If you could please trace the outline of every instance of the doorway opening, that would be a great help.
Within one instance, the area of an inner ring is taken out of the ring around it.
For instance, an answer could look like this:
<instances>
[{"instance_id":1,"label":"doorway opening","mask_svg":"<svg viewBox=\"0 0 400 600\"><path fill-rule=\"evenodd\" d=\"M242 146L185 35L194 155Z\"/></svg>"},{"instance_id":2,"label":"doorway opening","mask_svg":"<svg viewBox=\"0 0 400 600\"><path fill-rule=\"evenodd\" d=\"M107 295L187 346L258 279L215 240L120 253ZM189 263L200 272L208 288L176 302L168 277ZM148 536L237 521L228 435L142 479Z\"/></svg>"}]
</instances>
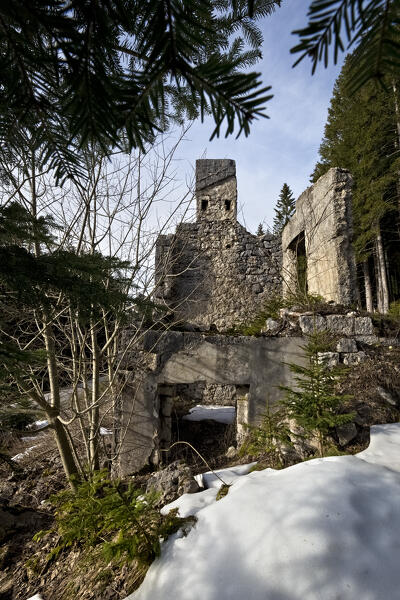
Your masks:
<instances>
[{"instance_id":1,"label":"doorway opening","mask_svg":"<svg viewBox=\"0 0 400 600\"><path fill-rule=\"evenodd\" d=\"M249 386L219 385L213 384L209 386L204 382L197 382L193 384L178 384L159 387L159 423L158 436L160 462L167 464L180 459L202 471L207 470L197 451L207 462L211 468L217 468L226 462L226 453L230 447L237 447L241 442L246 432L245 425L248 421L248 398Z\"/></svg>"},{"instance_id":2,"label":"doorway opening","mask_svg":"<svg viewBox=\"0 0 400 600\"><path fill-rule=\"evenodd\" d=\"M289 249L294 253L295 267L296 283L297 291L301 294L307 294L308 290L307 273L307 256L306 251L305 234L303 230L289 245Z\"/></svg>"}]
</instances>

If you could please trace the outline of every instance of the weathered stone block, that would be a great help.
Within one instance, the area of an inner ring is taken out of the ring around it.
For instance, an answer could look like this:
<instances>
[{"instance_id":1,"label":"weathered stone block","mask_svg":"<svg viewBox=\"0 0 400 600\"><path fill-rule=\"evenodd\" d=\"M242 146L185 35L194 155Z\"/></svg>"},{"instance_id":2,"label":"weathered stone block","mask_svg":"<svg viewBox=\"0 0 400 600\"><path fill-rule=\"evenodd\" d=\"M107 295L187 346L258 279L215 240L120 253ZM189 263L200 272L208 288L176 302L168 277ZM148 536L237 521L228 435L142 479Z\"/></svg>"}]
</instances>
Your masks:
<instances>
[{"instance_id":1,"label":"weathered stone block","mask_svg":"<svg viewBox=\"0 0 400 600\"><path fill-rule=\"evenodd\" d=\"M281 323L271 318L267 318L265 325L262 329L262 333L269 333L273 334L278 332L279 331L281 327Z\"/></svg>"},{"instance_id":2,"label":"weathered stone block","mask_svg":"<svg viewBox=\"0 0 400 600\"><path fill-rule=\"evenodd\" d=\"M357 342L359 342L371 345L376 344L380 341L378 337L375 335L359 335L355 336L355 338Z\"/></svg>"},{"instance_id":3,"label":"weathered stone block","mask_svg":"<svg viewBox=\"0 0 400 600\"><path fill-rule=\"evenodd\" d=\"M362 362L366 357L366 356L365 352L361 351L359 352L346 354L343 359L344 364L349 366L358 364Z\"/></svg>"},{"instance_id":4,"label":"weathered stone block","mask_svg":"<svg viewBox=\"0 0 400 600\"><path fill-rule=\"evenodd\" d=\"M357 352L357 345L355 340L351 338L341 338L338 343L336 348L339 353L352 353Z\"/></svg>"},{"instance_id":5,"label":"weathered stone block","mask_svg":"<svg viewBox=\"0 0 400 600\"><path fill-rule=\"evenodd\" d=\"M299 324L301 329L304 334L310 334L314 332L314 331L318 331L323 330L327 328L327 324L325 318L319 315L304 315L299 317Z\"/></svg>"},{"instance_id":6,"label":"weathered stone block","mask_svg":"<svg viewBox=\"0 0 400 600\"><path fill-rule=\"evenodd\" d=\"M339 353L337 352L319 352L318 355L318 360L319 362L324 364L328 367L330 368L338 365L339 361Z\"/></svg>"},{"instance_id":7,"label":"weathered stone block","mask_svg":"<svg viewBox=\"0 0 400 600\"><path fill-rule=\"evenodd\" d=\"M393 397L387 390L380 386L377 386L376 390L380 397L388 403L393 406L396 406L396 401Z\"/></svg>"},{"instance_id":8,"label":"weathered stone block","mask_svg":"<svg viewBox=\"0 0 400 600\"><path fill-rule=\"evenodd\" d=\"M326 320L328 329L335 333L344 334L342 335L350 336L354 334L354 317L349 317L341 315L327 315Z\"/></svg>"},{"instance_id":9,"label":"weathered stone block","mask_svg":"<svg viewBox=\"0 0 400 600\"><path fill-rule=\"evenodd\" d=\"M204 188L218 183L231 177L236 177L236 168L235 161L230 159L198 159L196 162L196 190L200 190Z\"/></svg>"},{"instance_id":10,"label":"weathered stone block","mask_svg":"<svg viewBox=\"0 0 400 600\"><path fill-rule=\"evenodd\" d=\"M355 335L374 335L374 328L371 317L355 317L354 331Z\"/></svg>"},{"instance_id":11,"label":"weathered stone block","mask_svg":"<svg viewBox=\"0 0 400 600\"><path fill-rule=\"evenodd\" d=\"M341 446L345 446L354 439L357 435L357 429L355 423L346 423L336 428L336 432L338 436L339 444Z\"/></svg>"}]
</instances>

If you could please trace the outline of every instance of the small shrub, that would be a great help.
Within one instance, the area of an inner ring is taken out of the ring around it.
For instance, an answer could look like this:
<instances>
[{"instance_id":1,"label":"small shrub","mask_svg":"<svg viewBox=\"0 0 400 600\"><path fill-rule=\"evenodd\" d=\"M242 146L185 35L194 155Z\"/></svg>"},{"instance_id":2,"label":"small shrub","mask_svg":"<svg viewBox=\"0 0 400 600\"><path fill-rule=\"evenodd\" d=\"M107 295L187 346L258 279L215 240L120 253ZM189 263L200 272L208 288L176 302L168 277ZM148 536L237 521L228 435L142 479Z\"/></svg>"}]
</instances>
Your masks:
<instances>
[{"instance_id":1,"label":"small shrub","mask_svg":"<svg viewBox=\"0 0 400 600\"><path fill-rule=\"evenodd\" d=\"M282 468L284 465L282 450L283 445L287 447L292 445L289 435L290 433L286 420L286 413L282 406L278 406L271 409L268 400L266 406L266 410L263 416L260 426L255 426L247 425L248 435L240 449L239 454L254 456L267 455L269 464L276 468Z\"/></svg>"},{"instance_id":2,"label":"small shrub","mask_svg":"<svg viewBox=\"0 0 400 600\"><path fill-rule=\"evenodd\" d=\"M388 316L394 320L396 320L400 321L400 302L399 300L391 303L389 309Z\"/></svg>"},{"instance_id":3,"label":"small shrub","mask_svg":"<svg viewBox=\"0 0 400 600\"><path fill-rule=\"evenodd\" d=\"M124 562L135 559L141 565L148 565L160 554L160 538L165 539L172 533L176 531L189 520L176 517L177 511L172 511L166 516L162 516L156 506L158 495L154 493L143 493L131 484L124 485L119 481L111 481L105 470L94 474L92 479L79 485L76 491L66 490L52 497L51 501L56 508L56 527L61 538L60 547L66 547L76 544L86 547L101 547L104 558L108 561L114 559Z\"/></svg>"},{"instance_id":4,"label":"small shrub","mask_svg":"<svg viewBox=\"0 0 400 600\"><path fill-rule=\"evenodd\" d=\"M342 365L337 367L329 367L320 357L320 353L329 351L334 343L329 332L325 331L317 331L308 336L308 342L303 348L307 358L306 367L295 363L289 364L290 370L295 375L295 387L282 386L281 389L286 393L283 401L289 416L310 435L316 437L320 455L324 457L326 449L326 436L332 428L352 421L354 417L353 413L344 414L340 412L343 404L352 398L348 395L338 395L335 391L336 384L341 380L348 371Z\"/></svg>"},{"instance_id":5,"label":"small shrub","mask_svg":"<svg viewBox=\"0 0 400 600\"><path fill-rule=\"evenodd\" d=\"M226 484L222 484L218 491L216 498L216 502L220 500L228 494L229 492L230 485Z\"/></svg>"}]
</instances>

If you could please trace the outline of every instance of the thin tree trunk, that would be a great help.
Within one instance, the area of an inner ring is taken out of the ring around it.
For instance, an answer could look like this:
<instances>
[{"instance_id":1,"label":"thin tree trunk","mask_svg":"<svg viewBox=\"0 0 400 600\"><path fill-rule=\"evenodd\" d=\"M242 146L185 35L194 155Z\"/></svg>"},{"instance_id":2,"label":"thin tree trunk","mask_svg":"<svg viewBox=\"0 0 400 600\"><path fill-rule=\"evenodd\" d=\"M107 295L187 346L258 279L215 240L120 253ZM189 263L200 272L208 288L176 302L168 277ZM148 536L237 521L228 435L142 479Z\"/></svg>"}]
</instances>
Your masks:
<instances>
[{"instance_id":1,"label":"thin tree trunk","mask_svg":"<svg viewBox=\"0 0 400 600\"><path fill-rule=\"evenodd\" d=\"M377 258L378 262L381 298L381 312L386 314L389 309L389 292L385 260L383 245L380 226L378 226L378 231L376 239Z\"/></svg>"},{"instance_id":2,"label":"thin tree trunk","mask_svg":"<svg viewBox=\"0 0 400 600\"><path fill-rule=\"evenodd\" d=\"M368 258L362 262L364 281L365 295L366 305L366 309L369 313L373 311L373 304L372 287L368 262Z\"/></svg>"},{"instance_id":3,"label":"thin tree trunk","mask_svg":"<svg viewBox=\"0 0 400 600\"><path fill-rule=\"evenodd\" d=\"M77 480L79 480L79 473L73 457L71 449L67 435L63 425L58 419L57 417L52 417L48 416L50 425L53 429L56 442L66 476L73 491L76 491Z\"/></svg>"},{"instance_id":4,"label":"thin tree trunk","mask_svg":"<svg viewBox=\"0 0 400 600\"><path fill-rule=\"evenodd\" d=\"M75 482L71 480L72 476L79 478L79 472L74 460L69 442L64 427L57 417L60 413L60 394L58 374L55 352L55 347L53 333L51 326L46 321L46 316L44 319L44 338L47 355L47 361L50 389L50 403L51 411L48 415L49 423L52 426L65 473L72 489L75 490L76 486Z\"/></svg>"},{"instance_id":5,"label":"thin tree trunk","mask_svg":"<svg viewBox=\"0 0 400 600\"><path fill-rule=\"evenodd\" d=\"M394 95L394 103L396 119L396 132L397 134L395 144L396 149L400 152L400 109L398 95L397 84L395 78L392 81L392 87ZM399 228L400 226L400 171L398 171L398 175L396 184L397 188L397 197L399 217Z\"/></svg>"},{"instance_id":6,"label":"thin tree trunk","mask_svg":"<svg viewBox=\"0 0 400 600\"><path fill-rule=\"evenodd\" d=\"M99 469L99 446L98 442L99 438L99 407L98 403L99 399L99 352L96 328L96 326L91 322L92 366L92 390L91 399L92 407L90 413L90 439L89 443L90 447L90 453L91 463L90 465L91 471Z\"/></svg>"}]
</instances>

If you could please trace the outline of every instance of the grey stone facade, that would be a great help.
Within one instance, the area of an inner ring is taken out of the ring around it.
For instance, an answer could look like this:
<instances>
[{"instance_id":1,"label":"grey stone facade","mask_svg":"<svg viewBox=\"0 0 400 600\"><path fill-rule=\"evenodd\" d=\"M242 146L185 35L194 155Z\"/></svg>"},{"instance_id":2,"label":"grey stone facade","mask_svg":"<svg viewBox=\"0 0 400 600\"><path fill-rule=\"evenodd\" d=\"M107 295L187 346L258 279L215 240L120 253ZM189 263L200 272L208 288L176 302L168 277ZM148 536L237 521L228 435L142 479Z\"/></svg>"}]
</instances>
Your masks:
<instances>
[{"instance_id":1,"label":"grey stone facade","mask_svg":"<svg viewBox=\"0 0 400 600\"><path fill-rule=\"evenodd\" d=\"M284 229L282 235L283 263L282 273L283 289L285 294L294 293L299 286L299 256L303 256L305 260L304 266L306 273L306 285L308 293L321 296L326 300L346 305L350 305L358 300L355 260L352 245L352 227L351 198L352 178L348 171L333 167L313 185L308 188L296 201L296 212Z\"/></svg>"},{"instance_id":2,"label":"grey stone facade","mask_svg":"<svg viewBox=\"0 0 400 600\"><path fill-rule=\"evenodd\" d=\"M236 427L238 444L243 436L245 423L258 423L266 407L267 398L272 405L280 396L279 385L291 385L294 381L287 362L302 362L302 338L278 338L234 337L226 335L210 335L172 331L165 333L149 332L144 341L144 350L150 350L156 358L154 365L141 379L128 372L118 413L117 446L120 450L117 471L123 475L137 471L149 464L158 465L162 458L161 449L169 446L171 413L177 397L186 398L188 402L187 407L193 406L201 400L203 404L235 405L236 409Z\"/></svg>"},{"instance_id":3,"label":"grey stone facade","mask_svg":"<svg viewBox=\"0 0 400 600\"><path fill-rule=\"evenodd\" d=\"M159 465L163 449L171 443L171 415L178 402L187 411L196 404L234 405L236 409L236 436L239 445L247 424L259 423L267 399L272 404L280 399L280 385L290 386L294 380L287 363L303 361L302 347L305 335L317 329L328 329L339 336L336 352L327 353L320 358L335 363L354 364L364 359L364 353L357 344L377 341L371 319L349 315L294 315L293 334L281 334L283 322L267 319L264 337L226 335L231 327L250 322L263 309L267 300L277 294L295 292L298 286L298 265L300 249L305 257L307 291L335 302L349 304L357 299L355 265L351 245L351 177L345 170L332 169L301 195L296 204L296 213L283 231L282 240L270 235L254 236L237 222L237 196L235 163L231 160L199 160L196 164L196 194L197 218L195 223L180 223L175 234L159 237L156 248L156 285L155 300L167 308L172 325L178 325L187 331L147 332L143 347L136 354L145 354L147 369L135 370L133 357L127 368L124 389L116 414L116 445L119 455L118 472L123 475L137 471L147 465ZM215 328L224 335L205 334Z\"/></svg>"},{"instance_id":4,"label":"grey stone facade","mask_svg":"<svg viewBox=\"0 0 400 600\"><path fill-rule=\"evenodd\" d=\"M281 246L279 238L269 235L259 237L251 234L236 220L237 202L235 163L231 160L197 160L196 165L196 185L197 219L195 223L183 223L179 225L174 235L160 236L156 249L156 277L157 281L156 300L166 304L173 313L175 322L191 323L205 329L214 324L219 331L225 331L235 325L249 321L256 316L270 296L281 292Z\"/></svg>"}]
</instances>

